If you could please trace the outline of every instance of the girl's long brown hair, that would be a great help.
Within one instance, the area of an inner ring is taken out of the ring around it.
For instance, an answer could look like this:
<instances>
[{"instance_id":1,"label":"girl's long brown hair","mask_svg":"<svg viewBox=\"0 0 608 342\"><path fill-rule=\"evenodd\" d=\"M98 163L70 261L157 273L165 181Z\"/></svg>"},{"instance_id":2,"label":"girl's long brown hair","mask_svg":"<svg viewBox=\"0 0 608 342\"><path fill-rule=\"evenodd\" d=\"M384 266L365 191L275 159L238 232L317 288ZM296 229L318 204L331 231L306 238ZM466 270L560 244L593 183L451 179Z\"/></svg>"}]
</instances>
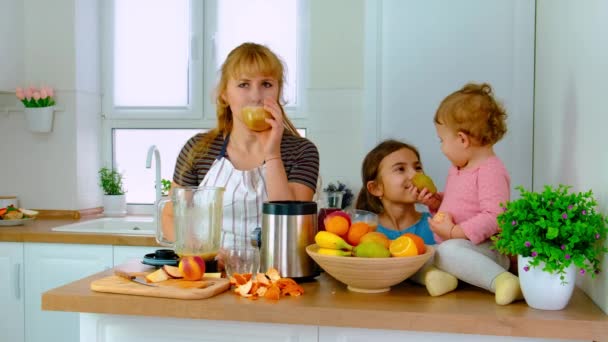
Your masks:
<instances>
[{"instance_id":1,"label":"girl's long brown hair","mask_svg":"<svg viewBox=\"0 0 608 342\"><path fill-rule=\"evenodd\" d=\"M227 102L222 98L222 94L226 91L228 80L238 78L244 75L255 75L259 74L277 79L279 90L278 98L282 113L283 119L287 134L291 134L296 136L300 136L293 124L285 114L281 101L282 97L284 81L284 67L281 59L266 46L254 43L248 42L242 44L231 51L227 57L221 68L221 76L216 89L215 96L217 125L206 134L203 139L199 140L192 150L187 159L188 165L192 166L195 159L199 156L205 155L213 141L220 135L225 136L232 130L233 124L233 114Z\"/></svg>"},{"instance_id":2,"label":"girl's long brown hair","mask_svg":"<svg viewBox=\"0 0 608 342\"><path fill-rule=\"evenodd\" d=\"M369 192L367 188L367 183L370 181L375 181L379 180L378 172L380 164L384 158L392 153L401 149L408 149L415 153L420 161L420 155L418 149L411 145L397 140L390 139L382 142L369 152L364 159L361 173L363 185L358 195L355 208L369 211L377 214L382 213L384 209L380 199Z\"/></svg>"}]
</instances>

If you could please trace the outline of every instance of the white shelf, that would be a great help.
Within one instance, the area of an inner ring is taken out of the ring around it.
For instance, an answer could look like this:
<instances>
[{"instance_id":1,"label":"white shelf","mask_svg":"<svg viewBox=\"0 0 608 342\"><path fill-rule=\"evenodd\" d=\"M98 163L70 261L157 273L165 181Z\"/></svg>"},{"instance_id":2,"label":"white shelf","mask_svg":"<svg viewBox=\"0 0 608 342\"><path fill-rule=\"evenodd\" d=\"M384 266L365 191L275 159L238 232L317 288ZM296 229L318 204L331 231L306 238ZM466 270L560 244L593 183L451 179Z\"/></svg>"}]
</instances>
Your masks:
<instances>
[{"instance_id":1,"label":"white shelf","mask_svg":"<svg viewBox=\"0 0 608 342\"><path fill-rule=\"evenodd\" d=\"M0 114L8 115L9 113L16 112L22 112L24 111L23 108L11 107L7 107L3 108L0 108ZM55 107L54 112L62 112L65 110L61 107Z\"/></svg>"}]
</instances>

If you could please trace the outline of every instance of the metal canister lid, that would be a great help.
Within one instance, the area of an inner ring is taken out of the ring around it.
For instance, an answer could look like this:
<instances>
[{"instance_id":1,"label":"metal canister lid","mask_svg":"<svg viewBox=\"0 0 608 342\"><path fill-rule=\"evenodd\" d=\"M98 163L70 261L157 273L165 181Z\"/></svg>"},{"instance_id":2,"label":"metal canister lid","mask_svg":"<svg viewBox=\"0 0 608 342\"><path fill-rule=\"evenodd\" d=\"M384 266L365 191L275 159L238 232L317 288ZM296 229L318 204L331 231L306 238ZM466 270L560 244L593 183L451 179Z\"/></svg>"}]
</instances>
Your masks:
<instances>
[{"instance_id":1,"label":"metal canister lid","mask_svg":"<svg viewBox=\"0 0 608 342\"><path fill-rule=\"evenodd\" d=\"M317 213L317 203L310 201L272 201L268 202L263 202L263 214L276 215L308 215Z\"/></svg>"}]
</instances>

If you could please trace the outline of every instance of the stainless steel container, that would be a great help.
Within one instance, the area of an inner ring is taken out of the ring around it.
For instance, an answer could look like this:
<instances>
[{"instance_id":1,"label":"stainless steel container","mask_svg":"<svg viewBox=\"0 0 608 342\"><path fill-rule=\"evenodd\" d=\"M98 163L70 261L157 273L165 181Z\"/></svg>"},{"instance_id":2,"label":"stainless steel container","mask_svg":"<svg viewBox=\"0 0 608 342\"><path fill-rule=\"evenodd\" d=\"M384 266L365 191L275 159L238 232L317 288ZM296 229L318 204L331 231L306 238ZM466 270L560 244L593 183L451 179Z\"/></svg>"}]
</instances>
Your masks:
<instances>
[{"instance_id":1,"label":"stainless steel container","mask_svg":"<svg viewBox=\"0 0 608 342\"><path fill-rule=\"evenodd\" d=\"M319 270L317 265L308 255L305 250L307 246L314 243L314 238L317 232L317 202L287 201L264 202L260 247L260 271L265 272L272 267L276 268L281 276L293 278L311 278L319 275Z\"/></svg>"}]
</instances>

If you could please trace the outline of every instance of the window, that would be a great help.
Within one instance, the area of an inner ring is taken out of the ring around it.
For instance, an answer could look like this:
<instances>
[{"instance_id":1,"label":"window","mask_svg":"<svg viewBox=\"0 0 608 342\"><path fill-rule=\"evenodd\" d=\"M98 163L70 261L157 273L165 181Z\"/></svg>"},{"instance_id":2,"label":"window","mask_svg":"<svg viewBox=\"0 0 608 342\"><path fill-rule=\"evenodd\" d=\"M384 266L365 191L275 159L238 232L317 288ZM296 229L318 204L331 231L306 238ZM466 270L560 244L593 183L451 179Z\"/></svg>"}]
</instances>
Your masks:
<instances>
[{"instance_id":1,"label":"window","mask_svg":"<svg viewBox=\"0 0 608 342\"><path fill-rule=\"evenodd\" d=\"M155 199L155 175L156 161L153 157L150 170L146 168L146 161L149 148L154 144L158 149L161 156L161 178L172 181L174 168L179 152L187 140L196 134L206 130L196 129L113 129L115 152L116 168L124 175L123 184L127 190L126 197L129 204L152 204ZM297 129L301 136L306 137L305 129Z\"/></svg>"},{"instance_id":2,"label":"window","mask_svg":"<svg viewBox=\"0 0 608 342\"><path fill-rule=\"evenodd\" d=\"M152 145L156 146L160 152L161 178L173 181L173 173L178 154L186 141L194 135L205 130L195 129L114 129L114 140L116 167L124 176L123 183L127 191L126 196L129 204L152 204L155 199L155 170L157 161L153 158L150 170L146 168L147 151Z\"/></svg>"},{"instance_id":3,"label":"window","mask_svg":"<svg viewBox=\"0 0 608 342\"><path fill-rule=\"evenodd\" d=\"M251 41L267 45L281 57L286 67L286 81L283 96L290 118L299 117L305 102L301 90L306 87L301 78L302 39L299 27L305 19L304 0L139 0L103 2L103 23L102 68L103 157L105 165L112 165L125 175L128 204L151 204L154 200L154 164L150 170L145 168L147 149L156 144L161 154L162 178L172 179L174 164L179 151L186 141L196 133L214 127L216 123L213 93L220 67L230 50L244 42Z\"/></svg>"},{"instance_id":4,"label":"window","mask_svg":"<svg viewBox=\"0 0 608 342\"><path fill-rule=\"evenodd\" d=\"M294 107L297 103L297 32L298 18L296 1L274 0L220 0L217 4L217 14L216 53L214 57L218 71L230 51L235 47L246 41L256 42L266 45L281 57L286 66L286 82L284 90L284 99L288 107Z\"/></svg>"},{"instance_id":5,"label":"window","mask_svg":"<svg viewBox=\"0 0 608 342\"><path fill-rule=\"evenodd\" d=\"M116 1L114 11L113 42L113 93L114 107L187 107L189 103L188 85L190 12L187 0L171 1L153 0ZM143 10L145 15L132 15Z\"/></svg>"}]
</instances>

